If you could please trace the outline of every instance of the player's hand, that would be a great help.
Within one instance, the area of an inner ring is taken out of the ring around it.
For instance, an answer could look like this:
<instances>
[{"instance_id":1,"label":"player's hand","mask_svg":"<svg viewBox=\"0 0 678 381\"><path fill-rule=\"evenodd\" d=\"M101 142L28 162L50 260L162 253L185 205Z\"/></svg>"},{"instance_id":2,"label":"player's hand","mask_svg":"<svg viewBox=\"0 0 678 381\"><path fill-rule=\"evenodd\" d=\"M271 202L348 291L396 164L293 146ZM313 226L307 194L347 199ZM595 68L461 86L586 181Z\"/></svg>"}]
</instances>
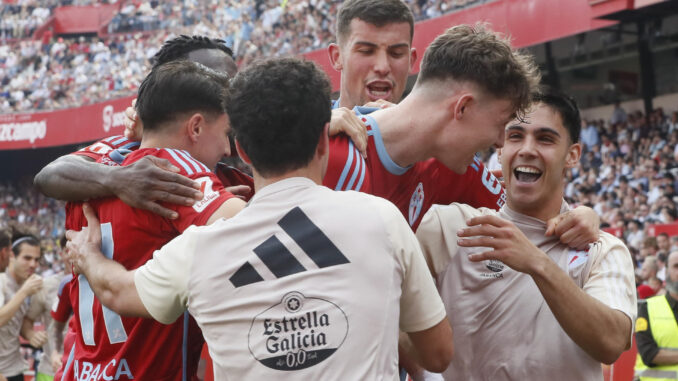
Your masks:
<instances>
[{"instance_id":1,"label":"player's hand","mask_svg":"<svg viewBox=\"0 0 678 381\"><path fill-rule=\"evenodd\" d=\"M0 381L7 381L7 380L4 376L0 374Z\"/></svg>"},{"instance_id":2,"label":"player's hand","mask_svg":"<svg viewBox=\"0 0 678 381\"><path fill-rule=\"evenodd\" d=\"M101 230L99 221L92 208L88 203L84 203L82 209L87 221L87 227L83 227L81 231L68 230L65 235L68 240L66 245L68 253L68 258L76 273L85 273L88 257L94 255L101 255Z\"/></svg>"},{"instance_id":3,"label":"player's hand","mask_svg":"<svg viewBox=\"0 0 678 381\"><path fill-rule=\"evenodd\" d=\"M19 292L23 293L25 297L33 295L42 289L43 282L42 277L36 274L33 274L24 282L19 290Z\"/></svg>"},{"instance_id":4,"label":"player's hand","mask_svg":"<svg viewBox=\"0 0 678 381\"><path fill-rule=\"evenodd\" d=\"M579 250L586 250L589 244L596 242L599 238L599 232L600 218L592 209L584 206L580 206L572 210L557 216L547 221L547 225L546 236L555 235L559 237L560 242L571 248Z\"/></svg>"},{"instance_id":5,"label":"player's hand","mask_svg":"<svg viewBox=\"0 0 678 381\"><path fill-rule=\"evenodd\" d=\"M332 110L329 132L330 137L340 133L344 133L350 137L356 147L363 157L365 158L368 138L366 127L364 124L352 110L344 107L340 107Z\"/></svg>"},{"instance_id":6,"label":"player's hand","mask_svg":"<svg viewBox=\"0 0 678 381\"><path fill-rule=\"evenodd\" d=\"M493 249L477 254L469 254L469 260L476 262L493 259L498 260L517 271L530 274L535 267L546 255L535 246L513 223L496 216L487 215L473 218L467 221L468 227L457 232L459 238L458 245L462 247L483 247Z\"/></svg>"},{"instance_id":7,"label":"player's hand","mask_svg":"<svg viewBox=\"0 0 678 381\"><path fill-rule=\"evenodd\" d=\"M148 210L165 218L174 219L178 218L178 213L162 206L158 202L165 202L180 205L190 206L203 198L203 194L199 191L200 184L178 173L179 169L167 160L151 156L145 156L140 160L128 166L114 167L106 184L115 195L128 205L136 208Z\"/></svg>"},{"instance_id":8,"label":"player's hand","mask_svg":"<svg viewBox=\"0 0 678 381\"><path fill-rule=\"evenodd\" d=\"M52 369L57 370L61 368L62 364L62 354L55 350L51 353L50 360L52 367Z\"/></svg>"},{"instance_id":9,"label":"player's hand","mask_svg":"<svg viewBox=\"0 0 678 381\"><path fill-rule=\"evenodd\" d=\"M47 337L48 339L47 333L44 331L35 331L31 337L29 341L30 345L34 347L35 348L41 348L47 341Z\"/></svg>"},{"instance_id":10,"label":"player's hand","mask_svg":"<svg viewBox=\"0 0 678 381\"><path fill-rule=\"evenodd\" d=\"M226 187L225 190L229 192L238 198L244 200L246 200L251 193L252 193L252 189L250 186L246 185L235 185L237 186Z\"/></svg>"},{"instance_id":11,"label":"player's hand","mask_svg":"<svg viewBox=\"0 0 678 381\"><path fill-rule=\"evenodd\" d=\"M138 141L141 140L143 132L143 125L136 112L135 106L137 98L135 98L132 102L131 106L126 108L125 112L124 127L125 127L124 136L129 139Z\"/></svg>"},{"instance_id":12,"label":"player's hand","mask_svg":"<svg viewBox=\"0 0 678 381\"><path fill-rule=\"evenodd\" d=\"M391 107L395 105L395 104L382 99L377 99L379 100L369 102L364 105L364 107L370 107L383 109Z\"/></svg>"}]
</instances>

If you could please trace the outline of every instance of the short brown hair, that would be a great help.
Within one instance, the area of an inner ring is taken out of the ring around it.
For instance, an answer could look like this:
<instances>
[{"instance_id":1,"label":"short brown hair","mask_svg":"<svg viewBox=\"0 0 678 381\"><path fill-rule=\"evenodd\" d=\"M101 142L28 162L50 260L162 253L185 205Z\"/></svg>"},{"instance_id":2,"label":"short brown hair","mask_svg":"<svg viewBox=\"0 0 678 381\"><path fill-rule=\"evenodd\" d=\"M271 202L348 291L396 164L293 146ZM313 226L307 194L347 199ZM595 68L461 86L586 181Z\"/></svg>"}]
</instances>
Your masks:
<instances>
[{"instance_id":1,"label":"short brown hair","mask_svg":"<svg viewBox=\"0 0 678 381\"><path fill-rule=\"evenodd\" d=\"M412 40L414 29L414 17L408 5L401 0L347 0L341 6L338 13L337 22L337 40L345 38L350 32L350 25L352 20L357 18L369 24L379 27L395 23L403 23L407 22L410 26L410 41Z\"/></svg>"},{"instance_id":2,"label":"short brown hair","mask_svg":"<svg viewBox=\"0 0 678 381\"><path fill-rule=\"evenodd\" d=\"M510 99L518 116L524 114L531 102L532 93L539 89L540 74L532 56L514 50L506 38L492 31L485 24L477 24L474 26L460 25L449 28L431 43L424 54L417 83L423 83L427 81L452 79L458 81L468 81L478 85L490 95L500 99Z\"/></svg>"}]
</instances>

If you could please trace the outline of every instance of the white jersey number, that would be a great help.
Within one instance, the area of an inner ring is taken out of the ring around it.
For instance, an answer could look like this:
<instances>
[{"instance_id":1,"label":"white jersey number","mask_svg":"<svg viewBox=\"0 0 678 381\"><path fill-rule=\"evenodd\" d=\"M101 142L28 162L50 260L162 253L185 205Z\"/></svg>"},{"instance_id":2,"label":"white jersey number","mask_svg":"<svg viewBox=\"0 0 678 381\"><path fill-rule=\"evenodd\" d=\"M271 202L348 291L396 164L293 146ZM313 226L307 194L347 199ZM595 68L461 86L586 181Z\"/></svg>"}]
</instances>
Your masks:
<instances>
[{"instance_id":1,"label":"white jersey number","mask_svg":"<svg viewBox=\"0 0 678 381\"><path fill-rule=\"evenodd\" d=\"M79 275L78 279L79 283L79 316L82 336L85 344L91 346L96 345L94 338L94 329L93 306L95 296L88 281L83 275ZM127 341L127 336L120 316L114 312L102 305L104 321L110 344L121 343ZM113 259L114 245L112 234L112 227L111 223L103 223L101 226L102 251L107 258Z\"/></svg>"}]
</instances>

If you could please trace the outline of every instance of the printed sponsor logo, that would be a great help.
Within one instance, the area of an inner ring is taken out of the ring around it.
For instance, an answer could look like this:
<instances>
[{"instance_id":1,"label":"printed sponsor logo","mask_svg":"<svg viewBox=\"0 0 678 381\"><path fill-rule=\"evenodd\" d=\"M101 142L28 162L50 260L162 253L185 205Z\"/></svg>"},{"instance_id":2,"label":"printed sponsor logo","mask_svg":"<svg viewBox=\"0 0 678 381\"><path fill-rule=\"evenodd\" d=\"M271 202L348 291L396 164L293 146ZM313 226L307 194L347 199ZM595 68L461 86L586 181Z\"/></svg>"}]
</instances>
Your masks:
<instances>
[{"instance_id":1,"label":"printed sponsor logo","mask_svg":"<svg viewBox=\"0 0 678 381\"><path fill-rule=\"evenodd\" d=\"M219 193L213 189L213 182L209 177L205 176L195 180L201 184L200 190L204 196L202 200L196 202L193 206L194 210L199 213L205 210L208 205L213 201L219 197Z\"/></svg>"},{"instance_id":2,"label":"printed sponsor logo","mask_svg":"<svg viewBox=\"0 0 678 381\"><path fill-rule=\"evenodd\" d=\"M97 381L102 380L106 381L117 380L130 380L135 379L128 364L127 360L123 358L119 362L115 359L111 359L108 363L91 363L91 362L75 360L73 369L74 373L74 379L78 381Z\"/></svg>"},{"instance_id":3,"label":"printed sponsor logo","mask_svg":"<svg viewBox=\"0 0 678 381\"><path fill-rule=\"evenodd\" d=\"M408 217L409 219L409 223L412 227L417 220L421 212L423 205L425 196L424 194L423 183L419 182L412 195L410 200Z\"/></svg>"},{"instance_id":4,"label":"printed sponsor logo","mask_svg":"<svg viewBox=\"0 0 678 381\"><path fill-rule=\"evenodd\" d=\"M305 296L301 293L294 291L286 294L279 303L269 308L254 318L251 325L248 337L248 343L249 349L254 358L267 367L278 370L288 371L304 369L318 364L327 359L341 347L348 333L348 322L345 312L335 304L323 299Z\"/></svg>"},{"instance_id":5,"label":"printed sponsor logo","mask_svg":"<svg viewBox=\"0 0 678 381\"><path fill-rule=\"evenodd\" d=\"M32 143L39 139L44 139L46 135L47 121L44 119L37 121L9 123L0 124L0 142L5 141L28 141Z\"/></svg>"},{"instance_id":6,"label":"printed sponsor logo","mask_svg":"<svg viewBox=\"0 0 678 381\"><path fill-rule=\"evenodd\" d=\"M487 260L482 262L485 266L485 268L490 272L484 272L480 271L478 275L482 278L491 279L499 279L504 277L504 270L506 269L506 265L502 262L498 260Z\"/></svg>"},{"instance_id":7,"label":"printed sponsor logo","mask_svg":"<svg viewBox=\"0 0 678 381\"><path fill-rule=\"evenodd\" d=\"M116 128L124 126L124 121L126 117L124 111L120 112L114 112L114 109L112 105L108 105L104 107L102 116L103 124L103 128L105 132L109 132L111 128Z\"/></svg>"}]
</instances>

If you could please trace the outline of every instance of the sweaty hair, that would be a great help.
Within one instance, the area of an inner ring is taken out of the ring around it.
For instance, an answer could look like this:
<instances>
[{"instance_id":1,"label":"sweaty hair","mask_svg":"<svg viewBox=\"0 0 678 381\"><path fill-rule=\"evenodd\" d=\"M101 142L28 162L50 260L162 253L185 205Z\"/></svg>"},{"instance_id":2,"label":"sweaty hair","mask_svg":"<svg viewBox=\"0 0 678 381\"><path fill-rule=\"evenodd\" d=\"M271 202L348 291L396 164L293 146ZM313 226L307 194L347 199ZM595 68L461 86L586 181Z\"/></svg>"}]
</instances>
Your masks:
<instances>
[{"instance_id":1,"label":"sweaty hair","mask_svg":"<svg viewBox=\"0 0 678 381\"><path fill-rule=\"evenodd\" d=\"M504 99L512 101L515 112L520 117L525 113L531 103L531 95L536 90L540 80L540 74L532 56L521 53L512 48L509 41L480 23L474 26L460 25L449 28L432 42L426 50L422 62L417 84L421 84L431 81L442 81L450 79L456 81L467 81L477 85L489 95L498 99Z\"/></svg>"},{"instance_id":2,"label":"sweaty hair","mask_svg":"<svg viewBox=\"0 0 678 381\"><path fill-rule=\"evenodd\" d=\"M340 7L337 18L337 39L341 41L350 34L350 25L352 20L357 18L369 24L379 27L395 23L408 23L410 26L410 41L412 40L414 29L414 17L408 5L401 0L347 0Z\"/></svg>"},{"instance_id":3,"label":"sweaty hair","mask_svg":"<svg viewBox=\"0 0 678 381\"><path fill-rule=\"evenodd\" d=\"M236 139L252 162L253 168L265 177L282 174L306 166L314 157L320 136L330 119L330 84L326 74L310 61L293 58L283 58L260 61L251 65L237 75L231 83L231 89L226 107Z\"/></svg>"},{"instance_id":4,"label":"sweaty hair","mask_svg":"<svg viewBox=\"0 0 678 381\"><path fill-rule=\"evenodd\" d=\"M151 62L154 68L160 65L173 61L187 59L189 53L202 49L217 49L222 51L233 59L233 53L231 49L225 45L225 41L218 39L212 39L205 36L193 36L181 35L165 42L160 50L152 57Z\"/></svg>"},{"instance_id":5,"label":"sweaty hair","mask_svg":"<svg viewBox=\"0 0 678 381\"><path fill-rule=\"evenodd\" d=\"M575 143L579 142L581 127L581 119L578 107L574 99L563 93L555 89L545 86L533 94L533 100L535 103L541 103L549 107L560 115L563 125L566 129L568 131L571 142Z\"/></svg>"},{"instance_id":6,"label":"sweaty hair","mask_svg":"<svg viewBox=\"0 0 678 381\"><path fill-rule=\"evenodd\" d=\"M175 120L180 114L200 112L208 116L219 116L225 112L228 89L228 75L210 69L201 64L189 61L174 61L155 67L143 81L139 89L136 110L144 126L144 130L151 131L156 130L164 123Z\"/></svg>"}]
</instances>

